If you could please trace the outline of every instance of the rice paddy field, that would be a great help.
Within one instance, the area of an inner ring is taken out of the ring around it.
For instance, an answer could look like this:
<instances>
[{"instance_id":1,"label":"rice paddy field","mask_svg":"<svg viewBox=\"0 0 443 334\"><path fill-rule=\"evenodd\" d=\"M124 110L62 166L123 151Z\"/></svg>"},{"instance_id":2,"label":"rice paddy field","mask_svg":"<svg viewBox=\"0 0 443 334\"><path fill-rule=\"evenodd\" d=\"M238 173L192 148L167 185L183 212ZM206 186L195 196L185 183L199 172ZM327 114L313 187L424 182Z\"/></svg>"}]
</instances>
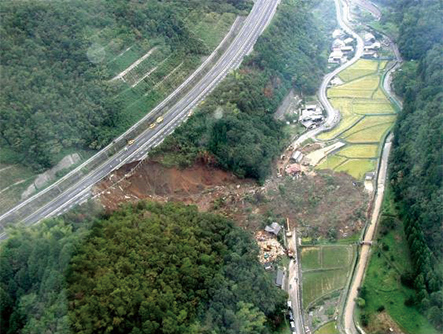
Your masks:
<instances>
[{"instance_id":1,"label":"rice paddy field","mask_svg":"<svg viewBox=\"0 0 443 334\"><path fill-rule=\"evenodd\" d=\"M333 107L339 110L341 114L340 123L330 131L320 134L317 138L324 141L337 140L343 141L346 145L339 150L328 156L316 166L316 169L329 169L339 172L345 172L358 179L362 179L366 173L375 170L380 150L381 141L394 124L396 116L396 111L380 86L383 72L387 65L387 61L382 61L361 59L339 75L344 84L330 88L327 93Z\"/></svg>"},{"instance_id":2,"label":"rice paddy field","mask_svg":"<svg viewBox=\"0 0 443 334\"><path fill-rule=\"evenodd\" d=\"M315 334L338 334L340 333L337 327L337 325L335 321L333 321L326 324L321 327L316 331L315 330Z\"/></svg>"},{"instance_id":3,"label":"rice paddy field","mask_svg":"<svg viewBox=\"0 0 443 334\"><path fill-rule=\"evenodd\" d=\"M303 280L302 284L303 294L303 307L307 308L309 304L321 297L335 290L341 289L345 286L351 264L353 260L354 249L352 245L330 245L332 246L304 247L301 253L301 263L303 274Z\"/></svg>"}]
</instances>

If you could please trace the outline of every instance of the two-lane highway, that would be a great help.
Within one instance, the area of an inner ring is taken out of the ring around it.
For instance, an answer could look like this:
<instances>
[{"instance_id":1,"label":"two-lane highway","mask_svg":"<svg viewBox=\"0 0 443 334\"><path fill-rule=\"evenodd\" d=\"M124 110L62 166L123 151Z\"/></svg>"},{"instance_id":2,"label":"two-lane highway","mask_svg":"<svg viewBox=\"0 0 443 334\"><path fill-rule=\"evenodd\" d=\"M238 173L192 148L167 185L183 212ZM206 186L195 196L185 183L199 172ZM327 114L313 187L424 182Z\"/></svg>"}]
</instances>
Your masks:
<instances>
[{"instance_id":1,"label":"two-lane highway","mask_svg":"<svg viewBox=\"0 0 443 334\"><path fill-rule=\"evenodd\" d=\"M239 66L244 56L250 52L259 36L272 19L280 0L257 0L254 5L242 28L234 40L218 61L200 81L180 100L163 115L163 121L152 129L148 129L135 139L135 143L127 147L113 156L107 161L48 203L25 218L23 222L28 225L34 224L45 218L58 214L83 201L90 197L92 186L114 170L124 164L138 159L146 155L149 150L157 145L178 126L186 119L190 111L215 88L218 83L225 78L227 74ZM0 238L5 238L6 234L1 234Z\"/></svg>"}]
</instances>

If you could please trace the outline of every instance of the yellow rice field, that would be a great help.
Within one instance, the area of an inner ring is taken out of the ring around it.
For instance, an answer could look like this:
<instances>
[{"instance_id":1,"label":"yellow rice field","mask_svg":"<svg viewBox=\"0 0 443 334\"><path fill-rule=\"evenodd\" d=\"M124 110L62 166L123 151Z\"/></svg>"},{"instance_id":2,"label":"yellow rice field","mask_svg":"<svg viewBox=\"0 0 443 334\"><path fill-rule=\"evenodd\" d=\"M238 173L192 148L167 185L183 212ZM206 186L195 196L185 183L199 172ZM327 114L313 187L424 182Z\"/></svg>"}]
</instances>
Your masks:
<instances>
[{"instance_id":1,"label":"yellow rice field","mask_svg":"<svg viewBox=\"0 0 443 334\"><path fill-rule=\"evenodd\" d=\"M360 145L348 145L336 153L337 155L342 156L349 158L377 158L379 146L376 144L362 144Z\"/></svg>"},{"instance_id":2,"label":"yellow rice field","mask_svg":"<svg viewBox=\"0 0 443 334\"><path fill-rule=\"evenodd\" d=\"M393 122L389 123L385 123L357 132L352 134L345 138L348 143L379 143L383 137L386 132L393 126Z\"/></svg>"},{"instance_id":3,"label":"yellow rice field","mask_svg":"<svg viewBox=\"0 0 443 334\"><path fill-rule=\"evenodd\" d=\"M342 163L346 161L347 159L348 158L336 155L331 155L326 158L318 165L317 165L316 169L329 169L333 170Z\"/></svg>"},{"instance_id":4,"label":"yellow rice field","mask_svg":"<svg viewBox=\"0 0 443 334\"><path fill-rule=\"evenodd\" d=\"M369 129L378 125L388 123L392 124L395 120L395 116L368 116L363 118L360 122L347 131L340 136L344 138L349 136L360 131Z\"/></svg>"},{"instance_id":5,"label":"yellow rice field","mask_svg":"<svg viewBox=\"0 0 443 334\"><path fill-rule=\"evenodd\" d=\"M372 159L350 159L345 162L336 168L335 171L339 172L342 171L347 173L357 179L362 179L365 174L366 173L374 170L376 166L376 160Z\"/></svg>"}]
</instances>

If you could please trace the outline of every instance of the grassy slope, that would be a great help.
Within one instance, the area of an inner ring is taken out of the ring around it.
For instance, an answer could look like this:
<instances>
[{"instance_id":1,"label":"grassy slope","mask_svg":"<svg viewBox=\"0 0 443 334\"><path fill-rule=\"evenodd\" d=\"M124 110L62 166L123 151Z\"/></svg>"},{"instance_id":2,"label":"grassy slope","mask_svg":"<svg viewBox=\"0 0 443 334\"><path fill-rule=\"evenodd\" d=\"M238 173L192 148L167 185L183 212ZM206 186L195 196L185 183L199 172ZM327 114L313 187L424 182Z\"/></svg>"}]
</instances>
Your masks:
<instances>
[{"instance_id":1,"label":"grassy slope","mask_svg":"<svg viewBox=\"0 0 443 334\"><path fill-rule=\"evenodd\" d=\"M378 245L386 244L390 248L387 251L378 246L374 250L371 257L365 278L364 285L368 290L366 301L365 311L370 315L369 329L373 332L378 331L377 310L380 306L384 306L386 311L402 330L409 334L431 334L437 332L428 321L419 311L416 307L408 307L404 305L405 300L414 295L415 291L401 284L400 279L401 273L412 266L409 256L409 252L402 225L398 219L398 224L384 236L379 234ZM392 205L390 193L386 192L383 211L384 213L395 214L395 209Z\"/></svg>"}]
</instances>

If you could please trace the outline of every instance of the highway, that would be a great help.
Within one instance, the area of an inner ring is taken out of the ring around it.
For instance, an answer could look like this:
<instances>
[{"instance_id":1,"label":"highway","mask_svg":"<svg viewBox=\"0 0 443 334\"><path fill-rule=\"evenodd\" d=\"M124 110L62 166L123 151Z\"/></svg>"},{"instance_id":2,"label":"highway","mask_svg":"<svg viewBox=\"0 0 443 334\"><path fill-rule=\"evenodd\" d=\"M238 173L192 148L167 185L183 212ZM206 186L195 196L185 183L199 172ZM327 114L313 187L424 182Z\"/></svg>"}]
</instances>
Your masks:
<instances>
[{"instance_id":1,"label":"highway","mask_svg":"<svg viewBox=\"0 0 443 334\"><path fill-rule=\"evenodd\" d=\"M43 219L65 212L74 206L87 200L91 195L91 188L98 182L114 170L129 162L144 158L150 149L161 143L167 135L171 134L177 126L187 119L189 112L199 104L229 73L240 65L244 56L251 52L256 41L259 36L270 22L275 13L280 0L257 0L239 32L231 44L217 62L201 80L180 100L163 115L163 121L154 128L145 130L141 135L136 138L134 143L114 155L107 161L55 198L22 220L24 224L29 225L35 224ZM7 238L6 233L1 233L0 239ZM15 212L12 208L6 215Z\"/></svg>"},{"instance_id":2,"label":"highway","mask_svg":"<svg viewBox=\"0 0 443 334\"><path fill-rule=\"evenodd\" d=\"M308 139L312 139L320 133L333 128L340 120L340 112L333 108L327 97L327 89L330 81L339 73L352 65L360 59L363 54L364 44L363 39L349 27L349 20L350 16L349 7L347 3L341 0L335 0L336 11L337 15L337 21L341 29L353 37L357 42L355 53L352 59L351 59L326 75L323 79L318 94L320 101L326 111L327 115L324 123L317 128L307 132L299 137L293 144L295 148L299 147L302 143Z\"/></svg>"}]
</instances>

